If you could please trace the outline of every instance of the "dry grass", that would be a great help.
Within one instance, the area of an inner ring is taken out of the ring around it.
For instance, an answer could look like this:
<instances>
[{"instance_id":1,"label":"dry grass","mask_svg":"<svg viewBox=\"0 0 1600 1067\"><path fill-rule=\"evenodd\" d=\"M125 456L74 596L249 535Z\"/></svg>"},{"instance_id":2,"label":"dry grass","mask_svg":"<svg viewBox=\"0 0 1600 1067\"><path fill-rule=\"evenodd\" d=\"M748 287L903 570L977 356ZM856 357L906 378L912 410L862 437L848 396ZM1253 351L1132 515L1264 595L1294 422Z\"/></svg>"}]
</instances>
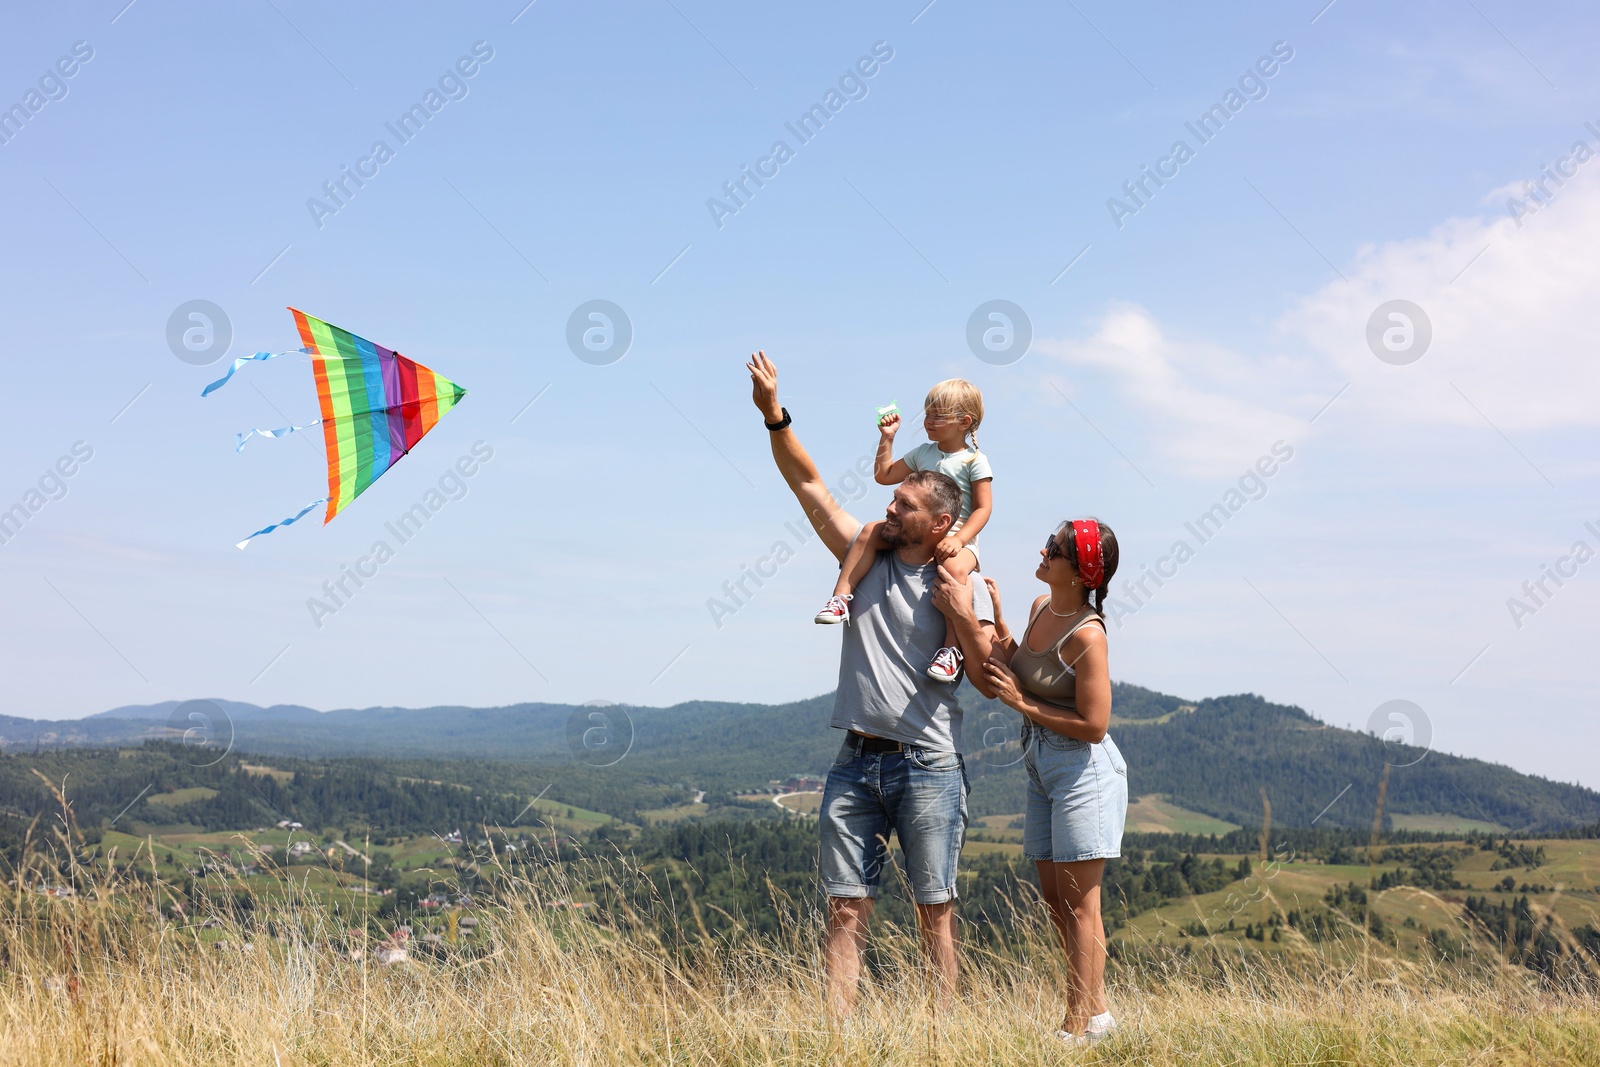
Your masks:
<instances>
[{"instance_id":1,"label":"dry grass","mask_svg":"<svg viewBox=\"0 0 1600 1067\"><path fill-rule=\"evenodd\" d=\"M1490 965L1448 968L1396 962L1334 964L1311 952L1281 959L1170 958L1139 967L1112 966L1110 997L1122 1027L1119 1037L1089 1052L1063 1048L1050 1037L1061 1011L1059 954L1033 915L1016 918L1024 940L1014 956L967 948L964 998L947 1012L932 1008L909 932L880 927L874 950L875 972L855 1018L840 1025L822 1016L817 915L788 901L774 901L786 922L779 936L762 940L745 930L709 940L699 928L661 937L662 922L620 905L612 923L595 922L594 913L543 906L572 894L561 868L549 868L534 881L518 880L486 909L474 943L387 967L348 959L349 922L294 894L260 902L247 922L221 915L216 929L156 915L164 890L136 883L106 884L73 900L52 900L18 889L0 907L0 1065L171 1064L912 1064L1138 1063L1143 1064L1572 1064L1600 1062L1600 1002L1592 986L1553 987L1522 970ZM614 863L589 874L626 880L631 872Z\"/></svg>"},{"instance_id":2,"label":"dry grass","mask_svg":"<svg viewBox=\"0 0 1600 1067\"><path fill-rule=\"evenodd\" d=\"M9 894L0 895L0 1065L285 1065L942 1064L1118 1063L1192 1065L1600 1064L1600 984L1591 972L1553 983L1486 953L1448 966L1399 960L1361 932L1329 953L1294 938L1283 955L1167 954L1108 968L1108 992L1121 1032L1091 1051L1066 1048L1054 1041L1066 976L1042 907L1013 913L1003 949L966 948L963 995L953 1007L936 1007L925 984L914 931L878 926L859 1008L847 1022L823 1014L819 913L772 891L778 934L762 938L738 917L694 901L690 872L676 871L694 922L686 931L670 917L676 912L622 857L580 865L549 863L525 878L498 866L488 872L501 887L470 938L396 964L375 964L363 915L336 914L286 876L268 898L218 879L208 915L174 910L174 888L109 867L82 868L83 842L65 800L53 841L27 844ZM604 885L605 908L552 907ZM53 900L33 890L64 879L82 888L77 897ZM705 922L711 912L726 922L714 937Z\"/></svg>"}]
</instances>

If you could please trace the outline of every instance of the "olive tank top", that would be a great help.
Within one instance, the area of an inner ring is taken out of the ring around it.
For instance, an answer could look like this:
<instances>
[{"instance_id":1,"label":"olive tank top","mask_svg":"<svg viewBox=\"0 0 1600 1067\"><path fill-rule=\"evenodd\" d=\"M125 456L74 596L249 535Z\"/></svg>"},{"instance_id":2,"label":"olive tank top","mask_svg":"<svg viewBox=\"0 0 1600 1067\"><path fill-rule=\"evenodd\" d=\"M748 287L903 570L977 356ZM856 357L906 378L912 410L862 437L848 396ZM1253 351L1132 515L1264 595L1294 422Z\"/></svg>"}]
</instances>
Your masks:
<instances>
[{"instance_id":1,"label":"olive tank top","mask_svg":"<svg viewBox=\"0 0 1600 1067\"><path fill-rule=\"evenodd\" d=\"M1042 652L1035 652L1029 647L1028 642L1034 622L1046 609L1047 601L1031 617L1010 661L1010 668L1017 674L1021 688L1030 694L1051 704L1075 710L1076 682L1076 671L1062 662L1060 650L1067 640L1083 626L1092 622L1104 626L1102 616L1090 610L1077 621L1049 648Z\"/></svg>"}]
</instances>

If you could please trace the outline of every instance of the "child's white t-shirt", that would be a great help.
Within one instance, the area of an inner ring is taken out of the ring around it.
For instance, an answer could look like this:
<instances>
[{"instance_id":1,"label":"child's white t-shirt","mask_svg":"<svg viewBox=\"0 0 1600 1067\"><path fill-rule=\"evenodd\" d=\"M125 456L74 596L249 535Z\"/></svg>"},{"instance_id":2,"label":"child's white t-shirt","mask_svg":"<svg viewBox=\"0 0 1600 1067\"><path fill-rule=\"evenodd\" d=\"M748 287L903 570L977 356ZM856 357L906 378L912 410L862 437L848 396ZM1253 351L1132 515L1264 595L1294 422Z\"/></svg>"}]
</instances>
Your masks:
<instances>
[{"instance_id":1,"label":"child's white t-shirt","mask_svg":"<svg viewBox=\"0 0 1600 1067\"><path fill-rule=\"evenodd\" d=\"M960 515L950 529L953 534L969 518L973 509L972 485L979 480L992 479L992 471L986 456L981 452L968 448L948 453L942 451L936 443L931 441L920 445L906 454L902 459L911 470L936 470L954 479L960 488L962 497Z\"/></svg>"}]
</instances>

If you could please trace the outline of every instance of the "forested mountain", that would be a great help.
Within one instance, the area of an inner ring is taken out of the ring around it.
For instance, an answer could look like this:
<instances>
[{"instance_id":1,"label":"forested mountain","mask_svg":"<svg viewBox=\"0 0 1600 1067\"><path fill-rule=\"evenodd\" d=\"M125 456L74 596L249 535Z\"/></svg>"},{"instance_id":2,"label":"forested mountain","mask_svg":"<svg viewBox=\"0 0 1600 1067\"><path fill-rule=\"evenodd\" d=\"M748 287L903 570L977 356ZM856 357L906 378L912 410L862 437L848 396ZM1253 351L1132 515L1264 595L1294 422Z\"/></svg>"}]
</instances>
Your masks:
<instances>
[{"instance_id":1,"label":"forested mountain","mask_svg":"<svg viewBox=\"0 0 1600 1067\"><path fill-rule=\"evenodd\" d=\"M1515 831L1551 830L1600 820L1600 793L1575 785L1554 782L1484 761L1388 744L1373 735L1328 726L1297 707L1272 704L1253 694L1199 700L1190 712L1180 712L1160 721L1116 723L1111 734L1127 760L1132 794L1162 793L1183 806L1247 826L1261 826L1265 817L1263 794L1274 825L1371 827L1388 761L1384 816L1446 814ZM974 794L993 810L1020 810L1025 783L1019 776L977 767Z\"/></svg>"},{"instance_id":2,"label":"forested mountain","mask_svg":"<svg viewBox=\"0 0 1600 1067\"><path fill-rule=\"evenodd\" d=\"M827 695L781 705L690 702L667 708L528 704L497 708L376 708L322 712L295 706L266 707L211 701L203 740L215 748L278 758L382 760L385 775L415 763L415 777L463 782L502 778L506 793L534 793L546 786L561 801L615 814L668 805L698 789L722 797L764 789L772 779L824 774L841 740L827 725L833 699ZM1451 815L1519 832L1555 829L1600 820L1600 793L1527 775L1501 765L1421 750L1395 750L1369 734L1329 727L1298 707L1273 704L1250 694L1191 701L1118 682L1115 687L1113 736L1128 760L1132 794L1164 794L1185 807L1250 827L1263 823L1264 795L1276 825L1370 827L1388 759L1385 815ZM967 689L967 742L974 814L1020 812L1026 783L1014 743L1017 715ZM131 708L64 723L0 717L0 748L13 753L180 738L167 724L177 703ZM462 761L450 777L436 772L440 761Z\"/></svg>"}]
</instances>

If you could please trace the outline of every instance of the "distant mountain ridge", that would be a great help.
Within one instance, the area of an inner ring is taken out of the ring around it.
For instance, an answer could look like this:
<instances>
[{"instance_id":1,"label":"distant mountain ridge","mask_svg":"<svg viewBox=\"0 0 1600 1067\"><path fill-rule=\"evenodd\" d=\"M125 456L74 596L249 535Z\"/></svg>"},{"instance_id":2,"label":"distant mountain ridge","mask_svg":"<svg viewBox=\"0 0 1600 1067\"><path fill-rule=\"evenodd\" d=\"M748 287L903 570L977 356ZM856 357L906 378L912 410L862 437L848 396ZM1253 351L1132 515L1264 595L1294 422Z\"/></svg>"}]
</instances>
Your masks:
<instances>
[{"instance_id":1,"label":"distant mountain ridge","mask_svg":"<svg viewBox=\"0 0 1600 1067\"><path fill-rule=\"evenodd\" d=\"M202 701L216 705L235 719L268 718L305 718L326 714L315 709L299 705L275 705L264 707L247 703L212 698ZM172 700L146 705L128 705L89 715L85 719L165 719L181 705L189 702Z\"/></svg>"},{"instance_id":2,"label":"distant mountain ridge","mask_svg":"<svg viewBox=\"0 0 1600 1067\"><path fill-rule=\"evenodd\" d=\"M1447 815L1493 825L1510 832L1549 830L1600 821L1600 793L1486 762L1417 749L1396 750L1373 736L1324 724L1299 707L1272 704L1251 693L1193 701L1123 683L1115 683L1113 735L1128 760L1132 795L1163 794L1185 807L1247 826L1261 825L1269 803L1274 825L1371 826L1387 759L1385 815ZM828 728L832 694L779 705L691 701L667 708L533 703L498 707L364 708L323 712L297 705L262 706L223 700L210 701L224 716L202 724L205 740L262 756L474 759L610 767L663 783L730 792L761 789L772 779L825 772L840 744L839 733ZM183 701L120 707L78 720L46 721L0 715L0 752L76 746L113 747L178 736L166 723ZM1026 783L1014 744L995 744L1021 721L1014 712L967 689L963 694L974 815L1022 811Z\"/></svg>"}]
</instances>

